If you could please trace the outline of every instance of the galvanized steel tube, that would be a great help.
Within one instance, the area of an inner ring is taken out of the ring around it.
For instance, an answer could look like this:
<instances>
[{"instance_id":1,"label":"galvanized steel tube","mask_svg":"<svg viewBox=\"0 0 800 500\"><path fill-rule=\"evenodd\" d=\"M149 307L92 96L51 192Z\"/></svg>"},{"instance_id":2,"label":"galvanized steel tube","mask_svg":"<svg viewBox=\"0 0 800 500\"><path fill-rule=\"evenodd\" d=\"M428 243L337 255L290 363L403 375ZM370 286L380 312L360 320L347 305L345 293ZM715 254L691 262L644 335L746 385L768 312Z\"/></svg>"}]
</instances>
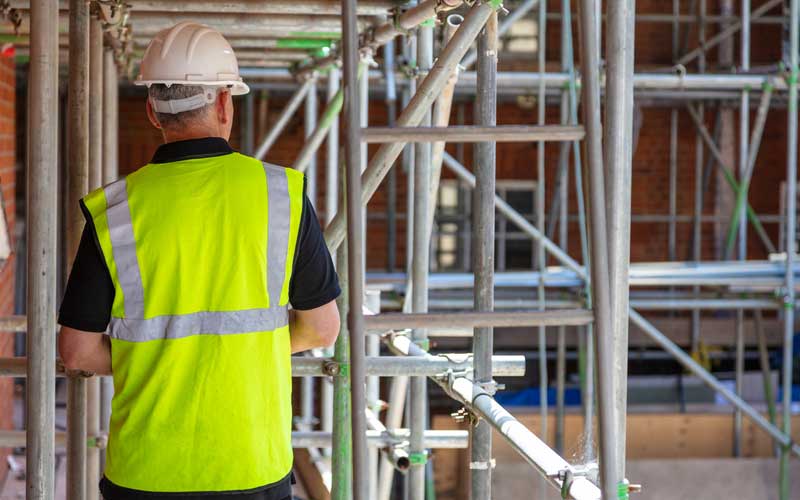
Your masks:
<instances>
[{"instance_id":1,"label":"galvanized steel tube","mask_svg":"<svg viewBox=\"0 0 800 500\"><path fill-rule=\"evenodd\" d=\"M262 160L281 133L302 102L308 92L315 88L317 79L313 77L306 80L294 93L281 112L277 120L256 150L253 156L258 159Z\"/></svg>"},{"instance_id":2,"label":"galvanized steel tube","mask_svg":"<svg viewBox=\"0 0 800 500\"><path fill-rule=\"evenodd\" d=\"M83 0L70 0L69 82L68 89L69 122L68 175L68 186L66 243L67 261L70 266L76 255L84 224L84 217L78 202L88 191L89 159L89 4ZM86 379L80 376L68 378L67 383L67 495L68 500L83 500L86 496L86 441L87 437L86 420Z\"/></svg>"},{"instance_id":3,"label":"galvanized steel tube","mask_svg":"<svg viewBox=\"0 0 800 500\"><path fill-rule=\"evenodd\" d=\"M472 266L475 276L474 299L475 310L479 312L492 311L494 307L494 272L495 212L494 207L496 176L496 143L489 141L477 143L474 151L476 186L473 199L473 208L475 225L472 238ZM496 112L497 94L496 81L498 40L497 35L497 13L492 11L478 39L478 90L476 94L475 113L476 124L483 126L494 126L496 122ZM490 427L486 421L478 419L471 425L471 467L471 499L487 499L492 497L491 489L492 468L491 464L492 436ZM478 385L491 384L492 377L493 327L475 327L473 339L474 379Z\"/></svg>"},{"instance_id":4,"label":"galvanized steel tube","mask_svg":"<svg viewBox=\"0 0 800 500\"><path fill-rule=\"evenodd\" d=\"M630 260L630 226L632 170L633 98L633 68L634 64L635 0L609 0L607 4L606 58L607 64L606 99L605 117L606 123L604 143L605 149L605 167L610 176L606 179L608 244L612 337L606 340L612 342L611 359L612 366L611 381L614 391L612 417L617 427L614 438L616 465L614 482L618 483L624 479L625 473L626 410L627 406L628 310L628 271Z\"/></svg>"},{"instance_id":5,"label":"galvanized steel tube","mask_svg":"<svg viewBox=\"0 0 800 500\"><path fill-rule=\"evenodd\" d=\"M430 233L428 229L428 217L431 176L431 143L416 144L414 177L415 197L413 216L413 249L411 269L411 305L413 313L426 313L428 309L428 281L430 258ZM423 377L411 378L409 400L411 437L409 443L409 453L411 464L408 474L409 478L409 500L425 500L425 475L427 459L427 452L423 447L422 440L427 421L427 379ZM425 77L432 67L433 61L433 27L420 25L417 32L417 62L421 76ZM427 337L425 329L418 327L413 330L413 340L426 350ZM419 123L422 126L431 126L431 103L428 103Z\"/></svg>"},{"instance_id":6,"label":"galvanized steel tube","mask_svg":"<svg viewBox=\"0 0 800 500\"><path fill-rule=\"evenodd\" d=\"M600 449L600 473L604 498L616 498L618 477L616 452L617 426L614 409L616 397L613 384L614 374L614 358L611 302L607 292L611 285L607 266L608 258L604 169L603 160L602 127L600 121L600 111L599 50L595 1L581 0L581 44L583 84L583 105L584 125L587 131L586 144L589 177L590 223L591 252L593 265L591 269L595 319L594 325L597 338L595 345L597 366L598 412L598 421Z\"/></svg>"},{"instance_id":7,"label":"galvanized steel tube","mask_svg":"<svg viewBox=\"0 0 800 500\"><path fill-rule=\"evenodd\" d=\"M797 198L798 110L798 78L800 71L798 64L798 50L800 50L800 25L800 0L790 0L790 40L789 49L790 53L788 82L789 88L787 118L787 144L786 207L785 241L786 264L784 306L784 333L782 387L782 430L785 436L791 436L792 423L791 419L793 368L793 339L795 324L795 285L794 266L797 234L796 221ZM780 498L787 499L791 496L790 451L788 444L781 448L780 461Z\"/></svg>"},{"instance_id":8,"label":"galvanized steel tube","mask_svg":"<svg viewBox=\"0 0 800 500\"><path fill-rule=\"evenodd\" d=\"M364 413L365 403L365 366L365 345L363 319L364 270L362 202L359 196L362 192L360 146L358 69L359 61L355 0L342 0L343 59L344 119L346 186L347 241L348 277L349 281L347 322L350 335L350 367L351 385L350 389L351 411L353 479L353 500L367 500L368 472L367 448L364 436L366 425Z\"/></svg>"},{"instance_id":9,"label":"galvanized steel tube","mask_svg":"<svg viewBox=\"0 0 800 500\"><path fill-rule=\"evenodd\" d=\"M25 347L29 357L26 387L26 464L26 497L31 500L50 500L54 498L55 356L57 256L58 122L58 2L54 0L32 0L31 5L31 52L29 84L27 202L28 220L27 271L28 277L27 308L29 321Z\"/></svg>"}]
</instances>

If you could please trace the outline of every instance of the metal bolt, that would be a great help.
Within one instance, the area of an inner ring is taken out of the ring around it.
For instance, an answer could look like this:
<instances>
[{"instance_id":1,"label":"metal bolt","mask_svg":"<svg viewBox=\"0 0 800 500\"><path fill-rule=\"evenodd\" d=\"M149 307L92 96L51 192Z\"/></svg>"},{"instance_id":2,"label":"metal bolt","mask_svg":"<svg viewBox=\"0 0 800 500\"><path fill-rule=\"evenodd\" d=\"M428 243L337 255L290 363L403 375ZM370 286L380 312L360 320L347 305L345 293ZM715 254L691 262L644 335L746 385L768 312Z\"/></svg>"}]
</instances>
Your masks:
<instances>
[{"instance_id":1,"label":"metal bolt","mask_svg":"<svg viewBox=\"0 0 800 500\"><path fill-rule=\"evenodd\" d=\"M338 363L330 360L326 360L323 364L323 372L327 375L332 376L336 376L340 374L340 367Z\"/></svg>"}]
</instances>

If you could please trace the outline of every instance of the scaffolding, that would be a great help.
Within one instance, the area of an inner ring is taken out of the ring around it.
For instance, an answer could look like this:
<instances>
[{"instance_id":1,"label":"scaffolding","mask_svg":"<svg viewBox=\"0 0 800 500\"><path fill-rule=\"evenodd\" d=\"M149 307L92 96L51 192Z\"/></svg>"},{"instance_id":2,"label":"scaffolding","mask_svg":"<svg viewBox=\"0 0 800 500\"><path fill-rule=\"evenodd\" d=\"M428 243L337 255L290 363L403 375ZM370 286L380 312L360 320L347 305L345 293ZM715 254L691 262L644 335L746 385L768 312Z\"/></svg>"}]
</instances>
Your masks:
<instances>
[{"instance_id":1,"label":"scaffolding","mask_svg":"<svg viewBox=\"0 0 800 500\"><path fill-rule=\"evenodd\" d=\"M607 0L604 16L599 0L576 1L578 33L573 37L572 2L561 0L559 13L548 12L547 0L526 0L503 5L500 0L341 1L269 2L15 0L0 3L0 14L9 20L0 30L29 52L27 317L0 318L0 331L27 332L27 358L0 358L0 376L26 377L26 433L0 432L0 444L26 447L28 498L53 499L55 443L67 443L68 499L95 499L110 403L107 379L68 376L68 430L56 434L54 378L65 375L56 362L58 133L59 60L69 60L67 262L75 255L83 224L76 200L117 176L118 86L153 33L185 18L211 23L231 40L251 87L289 89L293 92L273 127L257 142L253 136L253 99L246 100L245 151L262 159L303 104L305 144L292 166L308 174L310 194L317 193L317 171L325 168L325 240L336 258L343 291L338 308L347 320L333 351L292 358L293 376L302 377L300 411L293 446L308 449L336 500L389 499L394 469L407 473L409 499L424 500L430 480L429 448L470 447L471 499L491 499L493 428L562 496L578 500L624 498L636 488L625 477L628 324L633 323L661 348L736 408L735 450L739 450L743 416L771 435L780 453L780 498L789 499L789 460L800 448L791 438L792 341L796 303L797 93L799 0L784 1L740 2L740 14L709 15L705 0L697 0L689 13L673 0L671 13L636 15L633 0ZM668 263L630 264L632 158L635 138L634 101L670 102L669 215L653 221L669 223ZM546 327L557 330L556 441L547 444L547 417L538 433L526 428L495 401L495 377L524 375L525 357L494 355L493 327L537 327L541 394L548 388ZM742 398L745 311L777 311L783 324L782 420L765 416ZM700 337L700 310L736 311L736 387L732 391L639 312L652 310L690 310L693 346ZM475 192L471 246L472 274L431 273L431 239L442 166ZM404 273L365 273L365 208L382 183L389 183L389 263L396 268L397 168L409 173L407 264ZM756 214L747 198L769 109L779 104L788 109L785 194L782 214ZM595 458L592 421L596 415L599 477L562 459L566 345L565 326L579 326L585 377L582 394L587 459ZM495 157L498 143L518 141L537 143L535 224L497 194ZM728 224L724 262L702 263L704 181L717 170L733 191L735 211L721 222ZM533 14L538 25L537 71L498 71L499 39L518 21ZM696 134L694 215L681 219L677 209L678 105L689 112ZM674 66L634 73L635 22L671 23ZM533 272L495 272L495 214L536 243ZM721 150L717 134L706 125L710 102L730 102L747 111L758 98L753 127L748 112L740 113L738 162L731 165ZM776 67L751 69L751 26L760 23L782 24L789 30L787 55ZM427 379L441 386L470 416L469 432L428 430ZM497 95L536 92L537 123L517 126L497 125ZM738 35L741 54L735 72L706 73L708 50L730 43ZM545 144L550 141L560 145L553 204L545 207ZM431 352L429 337L470 336L473 350L469 355ZM449 124L454 95L475 94L474 124ZM560 70L546 63L546 21L560 21ZM577 205L581 258L567 252L570 189ZM380 91L386 99L389 127L369 126L366 108ZM692 223L693 245L689 263L677 259L677 222ZM772 261L746 260L749 227L769 253L783 255ZM443 149L447 143L475 143L472 169ZM433 298L441 290L472 290L471 298ZM380 376L392 377L382 421ZM401 53L417 63L412 71L399 71L395 58ZM494 294L503 288L525 289L524 301ZM547 123L546 107L559 105L559 124ZM781 226L782 240L773 243L764 224ZM327 101L318 113L317 90L326 85ZM314 158L324 142L328 150L325 166ZM697 29L698 47L689 50L688 32ZM580 68L576 68L573 39L580 40ZM322 413L314 415L314 395L319 393ZM705 37L710 23L721 27L713 37ZM660 295L642 293L641 287L658 287ZM379 312L383 304L403 312ZM712 295L702 293L709 286L721 287ZM435 34L443 40L435 57ZM368 143L380 144L368 158ZM400 299L379 295L391 289ZM311 430L318 416L321 430Z\"/></svg>"}]
</instances>

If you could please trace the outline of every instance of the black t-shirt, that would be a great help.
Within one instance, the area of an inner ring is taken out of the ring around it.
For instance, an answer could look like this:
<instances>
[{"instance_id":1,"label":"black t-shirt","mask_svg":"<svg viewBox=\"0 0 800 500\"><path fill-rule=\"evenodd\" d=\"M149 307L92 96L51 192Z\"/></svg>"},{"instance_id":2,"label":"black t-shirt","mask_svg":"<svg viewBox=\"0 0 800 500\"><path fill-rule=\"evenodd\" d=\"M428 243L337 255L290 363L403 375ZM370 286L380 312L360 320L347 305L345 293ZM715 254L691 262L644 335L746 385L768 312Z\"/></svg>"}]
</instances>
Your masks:
<instances>
[{"instance_id":1,"label":"black t-shirt","mask_svg":"<svg viewBox=\"0 0 800 500\"><path fill-rule=\"evenodd\" d=\"M85 206L81 204L86 223L68 281L59 314L59 323L64 326L90 332L105 332L109 323L115 291L111 276L101 251L92 220ZM305 194L304 181L304 201L297 243L295 247L294 264L289 289L289 301L293 308L299 310L310 310L336 299L341 292L337 275L313 206ZM210 493L196 494L187 493L163 494L136 491L120 487L103 478L100 489L107 500L125 500L135 498L146 498L154 500L169 499L177 496L184 500L212 500L218 498L226 498L246 500L281 500L290 498L291 488L288 477L277 483L253 490L240 492L225 492L220 495ZM225 155L233 152L227 142L219 138L207 138L165 144L159 147L151 163L167 163L185 159Z\"/></svg>"}]
</instances>

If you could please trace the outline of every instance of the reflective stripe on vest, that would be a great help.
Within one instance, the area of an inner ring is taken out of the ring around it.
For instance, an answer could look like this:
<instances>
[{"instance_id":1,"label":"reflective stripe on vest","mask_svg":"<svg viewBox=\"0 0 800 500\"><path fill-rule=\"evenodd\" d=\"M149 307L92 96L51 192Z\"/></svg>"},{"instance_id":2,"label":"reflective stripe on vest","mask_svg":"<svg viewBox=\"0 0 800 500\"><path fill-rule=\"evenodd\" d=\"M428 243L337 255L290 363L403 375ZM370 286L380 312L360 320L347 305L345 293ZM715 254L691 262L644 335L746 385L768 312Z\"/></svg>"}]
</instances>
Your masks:
<instances>
[{"instance_id":1,"label":"reflective stripe on vest","mask_svg":"<svg viewBox=\"0 0 800 500\"><path fill-rule=\"evenodd\" d=\"M287 176L283 168L264 163L268 193L268 242L267 253L268 285L270 308L217 312L205 311L182 315L167 315L144 318L144 293L128 199L126 182L124 178L104 188L107 205L108 226L119 283L124 293L125 318L111 317L108 334L113 338L135 342L141 342L160 339L173 339L200 334L234 334L275 330L289 323L287 307L279 305L284 282L290 226L290 201Z\"/></svg>"}]
</instances>

